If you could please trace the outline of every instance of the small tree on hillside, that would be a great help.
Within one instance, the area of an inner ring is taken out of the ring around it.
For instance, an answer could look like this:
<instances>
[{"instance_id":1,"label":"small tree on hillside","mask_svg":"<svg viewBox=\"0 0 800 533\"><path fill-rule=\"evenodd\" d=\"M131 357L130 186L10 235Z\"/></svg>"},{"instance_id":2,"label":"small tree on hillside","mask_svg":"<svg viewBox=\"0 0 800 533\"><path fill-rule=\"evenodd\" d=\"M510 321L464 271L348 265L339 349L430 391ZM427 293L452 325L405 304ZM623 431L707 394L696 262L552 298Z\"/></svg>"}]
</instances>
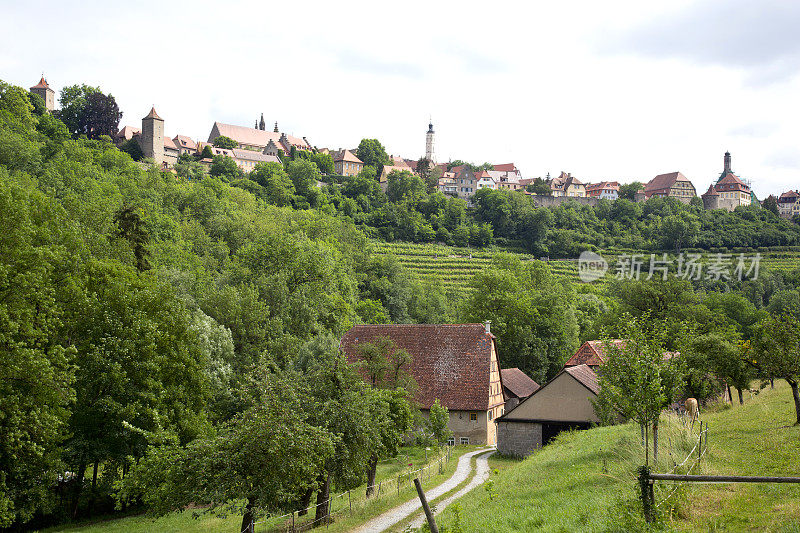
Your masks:
<instances>
[{"instance_id":1,"label":"small tree on hillside","mask_svg":"<svg viewBox=\"0 0 800 533\"><path fill-rule=\"evenodd\" d=\"M226 136L217 136L213 141L213 145L218 148L227 149L233 149L238 148L239 145L238 142L231 138Z\"/></svg>"},{"instance_id":2,"label":"small tree on hillside","mask_svg":"<svg viewBox=\"0 0 800 533\"><path fill-rule=\"evenodd\" d=\"M449 415L449 410L441 404L437 398L430 408L427 427L439 445L446 443L453 433L448 427Z\"/></svg>"},{"instance_id":3,"label":"small tree on hillside","mask_svg":"<svg viewBox=\"0 0 800 533\"><path fill-rule=\"evenodd\" d=\"M671 403L679 392L683 383L684 371L679 357L665 356L665 338L667 329L663 323L650 323L647 315L637 318L628 317L628 325L625 331L626 342L620 345L609 344L607 348L608 356L600 377L601 390L598 402L607 402L625 419L633 420L645 428L654 427L654 459L657 459L657 428L661 411ZM646 462L649 462L649 437L645 440Z\"/></svg>"},{"instance_id":4,"label":"small tree on hillside","mask_svg":"<svg viewBox=\"0 0 800 533\"><path fill-rule=\"evenodd\" d=\"M800 321L794 316L789 314L780 316L770 316L758 324L755 336L750 364L760 371L762 378L767 379L775 377L784 379L791 387L796 413L796 425L800 425L800 393L798 389L800 382Z\"/></svg>"}]
</instances>

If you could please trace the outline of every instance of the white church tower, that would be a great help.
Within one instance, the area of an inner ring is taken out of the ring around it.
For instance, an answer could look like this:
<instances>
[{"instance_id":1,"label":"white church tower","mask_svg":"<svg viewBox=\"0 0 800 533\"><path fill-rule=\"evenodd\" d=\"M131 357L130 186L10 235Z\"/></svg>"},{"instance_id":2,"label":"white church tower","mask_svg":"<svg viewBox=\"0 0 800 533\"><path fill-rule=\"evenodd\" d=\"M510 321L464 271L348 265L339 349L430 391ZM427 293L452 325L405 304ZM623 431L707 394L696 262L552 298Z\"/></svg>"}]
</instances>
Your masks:
<instances>
[{"instance_id":1,"label":"white church tower","mask_svg":"<svg viewBox=\"0 0 800 533\"><path fill-rule=\"evenodd\" d=\"M429 124L429 128L426 134L426 147L425 158L429 160L431 163L435 163L434 142L434 131L433 126L431 121Z\"/></svg>"}]
</instances>

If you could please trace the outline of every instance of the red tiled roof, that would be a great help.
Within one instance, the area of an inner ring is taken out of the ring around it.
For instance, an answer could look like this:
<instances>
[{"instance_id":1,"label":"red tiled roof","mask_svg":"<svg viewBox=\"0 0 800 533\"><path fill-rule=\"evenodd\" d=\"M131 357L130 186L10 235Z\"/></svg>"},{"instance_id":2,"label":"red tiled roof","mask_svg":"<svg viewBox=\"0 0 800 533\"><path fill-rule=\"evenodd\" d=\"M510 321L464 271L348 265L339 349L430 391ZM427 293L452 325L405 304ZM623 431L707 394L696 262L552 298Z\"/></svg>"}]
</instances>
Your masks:
<instances>
[{"instance_id":1,"label":"red tiled roof","mask_svg":"<svg viewBox=\"0 0 800 533\"><path fill-rule=\"evenodd\" d=\"M490 362L494 336L486 333L484 324L404 325L361 325L351 328L342 338L340 348L351 363L359 361L357 346L361 343L371 342L382 337L388 337L400 348L407 351L411 356L410 373L416 381L418 387L416 400L423 409L429 409L437 398L441 404L451 410L485 410L489 408L490 388Z\"/></svg>"},{"instance_id":2,"label":"red tiled roof","mask_svg":"<svg viewBox=\"0 0 800 533\"><path fill-rule=\"evenodd\" d=\"M518 171L514 163L510 163L506 164L497 164L493 165L493 170L498 171L510 172L514 172Z\"/></svg>"},{"instance_id":3,"label":"red tiled roof","mask_svg":"<svg viewBox=\"0 0 800 533\"><path fill-rule=\"evenodd\" d=\"M334 152L333 158L334 162L344 161L347 162L362 163L362 161L351 152L345 149Z\"/></svg>"},{"instance_id":4,"label":"red tiled roof","mask_svg":"<svg viewBox=\"0 0 800 533\"><path fill-rule=\"evenodd\" d=\"M713 185L710 185L709 188L706 193L703 194L702 197L711 196L719 196L719 194L716 190Z\"/></svg>"},{"instance_id":5,"label":"red tiled roof","mask_svg":"<svg viewBox=\"0 0 800 533\"><path fill-rule=\"evenodd\" d=\"M792 190L782 193L778 199L778 202L783 203L795 203L798 197L800 197L800 192Z\"/></svg>"},{"instance_id":6,"label":"red tiled roof","mask_svg":"<svg viewBox=\"0 0 800 533\"><path fill-rule=\"evenodd\" d=\"M130 140L132 138L136 135L141 134L141 129L130 126L125 126L117 133L116 137L120 139Z\"/></svg>"},{"instance_id":7,"label":"red tiled roof","mask_svg":"<svg viewBox=\"0 0 800 533\"><path fill-rule=\"evenodd\" d=\"M670 172L672 173L662 174L657 176L648 182L645 186L645 194L649 196L653 192L668 189L677 181L690 181L686 177L679 172Z\"/></svg>"},{"instance_id":8,"label":"red tiled roof","mask_svg":"<svg viewBox=\"0 0 800 533\"><path fill-rule=\"evenodd\" d=\"M578 349L574 355L565 363L565 367L575 366L583 364L594 366L602 365L605 361L605 357L607 349L606 343L620 347L627 341L617 339L607 341L596 340L584 342Z\"/></svg>"},{"instance_id":9,"label":"red tiled roof","mask_svg":"<svg viewBox=\"0 0 800 533\"><path fill-rule=\"evenodd\" d=\"M533 380L521 370L517 368L510 368L508 369L501 369L501 379L504 387L508 389L513 394L519 398L523 399L528 397L541 387Z\"/></svg>"},{"instance_id":10,"label":"red tiled roof","mask_svg":"<svg viewBox=\"0 0 800 533\"><path fill-rule=\"evenodd\" d=\"M164 138L164 148L169 149L178 150L178 148L176 144L175 144L173 140L166 136Z\"/></svg>"},{"instance_id":11,"label":"red tiled roof","mask_svg":"<svg viewBox=\"0 0 800 533\"><path fill-rule=\"evenodd\" d=\"M749 192L751 188L737 176L731 172L729 172L717 181L716 188L719 190L735 190Z\"/></svg>"},{"instance_id":12,"label":"red tiled roof","mask_svg":"<svg viewBox=\"0 0 800 533\"><path fill-rule=\"evenodd\" d=\"M241 144L264 147L268 144L269 140L273 140L276 145L280 146L281 134L271 131L261 130L217 122L214 125L219 133L219 135L226 136L235 140ZM292 146L302 149L310 149L308 143L303 139L288 135L286 136L289 146L285 148L289 149ZM209 136L210 141L214 140Z\"/></svg>"},{"instance_id":13,"label":"red tiled roof","mask_svg":"<svg viewBox=\"0 0 800 533\"><path fill-rule=\"evenodd\" d=\"M615 181L613 182L605 181L586 185L587 192L597 190L604 189L619 190L619 183Z\"/></svg>"},{"instance_id":14,"label":"red tiled roof","mask_svg":"<svg viewBox=\"0 0 800 533\"><path fill-rule=\"evenodd\" d=\"M148 114L144 119L150 119L155 118L153 119L163 120L156 112L154 106L153 106Z\"/></svg>"},{"instance_id":15,"label":"red tiled roof","mask_svg":"<svg viewBox=\"0 0 800 533\"><path fill-rule=\"evenodd\" d=\"M588 365L582 365L567 367L562 371L566 372L595 394L599 394L601 389L597 375Z\"/></svg>"},{"instance_id":16,"label":"red tiled roof","mask_svg":"<svg viewBox=\"0 0 800 533\"><path fill-rule=\"evenodd\" d=\"M31 88L32 89L49 89L49 86L44 77L42 76L39 83Z\"/></svg>"},{"instance_id":17,"label":"red tiled roof","mask_svg":"<svg viewBox=\"0 0 800 533\"><path fill-rule=\"evenodd\" d=\"M187 136L181 135L176 135L173 139L174 142L182 147L190 149L196 149L197 145L194 140Z\"/></svg>"}]
</instances>

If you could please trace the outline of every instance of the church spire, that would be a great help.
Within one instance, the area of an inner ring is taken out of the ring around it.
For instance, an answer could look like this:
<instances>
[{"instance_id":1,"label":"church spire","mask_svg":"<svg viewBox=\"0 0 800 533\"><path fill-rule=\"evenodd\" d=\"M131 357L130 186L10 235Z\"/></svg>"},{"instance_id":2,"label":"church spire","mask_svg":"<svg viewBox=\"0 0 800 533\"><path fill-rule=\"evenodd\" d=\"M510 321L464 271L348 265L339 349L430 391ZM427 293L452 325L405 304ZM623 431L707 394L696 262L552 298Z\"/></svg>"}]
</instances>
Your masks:
<instances>
[{"instance_id":1,"label":"church spire","mask_svg":"<svg viewBox=\"0 0 800 533\"><path fill-rule=\"evenodd\" d=\"M265 130L265 122L263 113L262 111L259 125L259 129L261 130Z\"/></svg>"},{"instance_id":2,"label":"church spire","mask_svg":"<svg viewBox=\"0 0 800 533\"><path fill-rule=\"evenodd\" d=\"M274 128L274 133L279 133L278 124L276 120Z\"/></svg>"}]
</instances>

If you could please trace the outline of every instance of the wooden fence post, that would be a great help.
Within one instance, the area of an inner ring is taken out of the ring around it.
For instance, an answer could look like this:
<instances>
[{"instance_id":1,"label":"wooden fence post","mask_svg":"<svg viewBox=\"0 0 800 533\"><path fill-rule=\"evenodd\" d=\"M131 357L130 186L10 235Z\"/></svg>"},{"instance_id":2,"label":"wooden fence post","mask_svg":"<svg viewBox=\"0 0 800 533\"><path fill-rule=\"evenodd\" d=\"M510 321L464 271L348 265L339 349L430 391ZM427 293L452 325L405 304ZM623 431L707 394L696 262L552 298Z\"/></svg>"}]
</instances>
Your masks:
<instances>
[{"instance_id":1,"label":"wooden fence post","mask_svg":"<svg viewBox=\"0 0 800 533\"><path fill-rule=\"evenodd\" d=\"M414 478L413 482L415 486L427 519L428 524L430 528L431 533L439 533L436 523L423 491L420 483L419 478Z\"/></svg>"},{"instance_id":2,"label":"wooden fence post","mask_svg":"<svg viewBox=\"0 0 800 533\"><path fill-rule=\"evenodd\" d=\"M350 510L350 514L352 517L352 504L350 490L348 490L348 499Z\"/></svg>"}]
</instances>

